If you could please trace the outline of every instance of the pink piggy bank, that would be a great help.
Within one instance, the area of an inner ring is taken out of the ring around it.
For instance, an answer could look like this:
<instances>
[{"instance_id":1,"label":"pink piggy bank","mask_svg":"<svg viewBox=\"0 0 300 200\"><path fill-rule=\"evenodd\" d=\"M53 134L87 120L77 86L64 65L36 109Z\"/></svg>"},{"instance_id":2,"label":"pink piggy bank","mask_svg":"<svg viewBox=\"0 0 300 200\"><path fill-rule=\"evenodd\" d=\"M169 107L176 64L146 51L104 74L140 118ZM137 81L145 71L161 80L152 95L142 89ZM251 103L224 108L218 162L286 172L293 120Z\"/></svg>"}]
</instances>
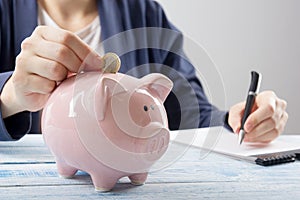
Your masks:
<instances>
[{"instance_id":1,"label":"pink piggy bank","mask_svg":"<svg viewBox=\"0 0 300 200\"><path fill-rule=\"evenodd\" d=\"M150 169L156 161L162 157L168 147L169 141L169 132L166 112L164 108L163 103L174 85L170 80L162 74L150 74L140 79L127 75L119 73L114 74L110 73L101 74L97 72L85 72L67 79L60 84L50 97L43 111L42 118L42 130L45 143L55 157L58 173L63 177L72 177L79 169L91 175L96 191L110 191L121 177L128 176L133 185L140 185L145 182Z\"/></svg>"}]
</instances>

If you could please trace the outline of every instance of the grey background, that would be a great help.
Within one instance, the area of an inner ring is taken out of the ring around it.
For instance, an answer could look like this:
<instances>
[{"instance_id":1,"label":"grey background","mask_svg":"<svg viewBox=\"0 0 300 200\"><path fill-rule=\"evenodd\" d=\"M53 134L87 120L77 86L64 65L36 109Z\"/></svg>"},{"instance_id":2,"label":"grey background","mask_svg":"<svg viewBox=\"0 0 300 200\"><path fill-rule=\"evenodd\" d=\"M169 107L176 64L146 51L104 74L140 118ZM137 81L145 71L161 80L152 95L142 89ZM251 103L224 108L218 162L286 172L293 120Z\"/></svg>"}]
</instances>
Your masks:
<instances>
[{"instance_id":1,"label":"grey background","mask_svg":"<svg viewBox=\"0 0 300 200\"><path fill-rule=\"evenodd\" d=\"M299 90L300 82L300 0L180 0L157 0L164 8L168 17L173 23L178 28L189 38L202 45L216 65L217 70L220 72L224 86L225 96L223 91L217 91L221 95L213 101L220 109L229 109L231 105L244 100L246 96L250 79L250 71L254 69L263 74L263 78L261 90L273 89L278 96L284 98L288 103L289 120L284 133L293 134L300 134L300 122L299 118L300 108L300 94ZM215 78L215 73L205 74L205 77L209 80ZM216 90L220 90L220 87L214 88L214 83L207 86L210 91Z\"/></svg>"}]
</instances>

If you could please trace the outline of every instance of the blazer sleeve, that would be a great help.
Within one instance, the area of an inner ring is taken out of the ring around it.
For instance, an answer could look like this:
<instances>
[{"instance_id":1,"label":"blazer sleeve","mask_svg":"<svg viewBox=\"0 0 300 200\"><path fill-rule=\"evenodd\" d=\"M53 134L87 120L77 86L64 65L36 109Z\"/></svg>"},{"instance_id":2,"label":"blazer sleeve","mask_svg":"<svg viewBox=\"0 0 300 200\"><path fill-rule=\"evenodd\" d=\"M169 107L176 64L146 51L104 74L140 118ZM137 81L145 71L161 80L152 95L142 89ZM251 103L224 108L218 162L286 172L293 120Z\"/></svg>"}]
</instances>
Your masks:
<instances>
[{"instance_id":1,"label":"blazer sleeve","mask_svg":"<svg viewBox=\"0 0 300 200\"><path fill-rule=\"evenodd\" d=\"M31 113L27 111L21 112L7 118L3 119L2 114L1 103L0 105L0 110L1 108L0 117L0 141L7 141L18 140L30 131L31 123ZM5 84L10 77L12 73L13 72L6 72L4 73L0 73L0 89L1 93Z\"/></svg>"},{"instance_id":2,"label":"blazer sleeve","mask_svg":"<svg viewBox=\"0 0 300 200\"><path fill-rule=\"evenodd\" d=\"M16 42L15 44L15 39L20 36L24 37L29 34L25 34L23 29L21 30L15 30L15 23L20 23L21 19L28 20L23 24L29 31L34 23L30 23L30 20L35 17L34 12L29 12L26 10L37 2L32 0L24 1L14 1L0 0L0 95L5 84L10 77L14 68L14 64L15 56L17 52L15 48L19 48ZM32 119L32 114L29 112L21 112L7 118L3 119L1 105L0 103L0 141L4 141L17 140L23 136L30 131L31 127ZM28 17L24 18L20 17L16 17L16 14L20 14L20 10L27 14L29 13ZM19 36L16 35L17 32Z\"/></svg>"},{"instance_id":3,"label":"blazer sleeve","mask_svg":"<svg viewBox=\"0 0 300 200\"><path fill-rule=\"evenodd\" d=\"M174 86L173 92L169 96L165 104L166 109L168 113L168 116L171 120L170 129L180 129L215 126L225 126L227 129L232 130L231 129L228 123L228 112L220 110L209 102L199 79L196 75L195 68L190 62L188 57L183 50L184 36L167 18L164 11L160 5L156 2L151 5L152 12L147 12L150 14L155 13L156 19L156 23L161 25L158 26L168 29L170 29L174 32L170 38L173 45L169 45L171 51L161 53L164 66L170 66L178 72L172 79ZM161 42L165 42L166 38ZM178 123L181 126L177 127Z\"/></svg>"},{"instance_id":4,"label":"blazer sleeve","mask_svg":"<svg viewBox=\"0 0 300 200\"><path fill-rule=\"evenodd\" d=\"M164 105L167 111L169 126L170 130L187 129L214 126L222 126L229 127L226 120L227 112L219 109L208 101L201 83L196 74L195 69L185 54L183 49L184 37L182 33L168 20L163 9L156 1L148 0L132 1L128 0L116 1L100 1L100 5L101 23L103 27L109 27L103 31L104 45L106 52L116 52L121 58L122 62L121 73L127 73L136 77L141 77L151 73L161 73L169 77L173 82L174 86Z\"/></svg>"}]
</instances>

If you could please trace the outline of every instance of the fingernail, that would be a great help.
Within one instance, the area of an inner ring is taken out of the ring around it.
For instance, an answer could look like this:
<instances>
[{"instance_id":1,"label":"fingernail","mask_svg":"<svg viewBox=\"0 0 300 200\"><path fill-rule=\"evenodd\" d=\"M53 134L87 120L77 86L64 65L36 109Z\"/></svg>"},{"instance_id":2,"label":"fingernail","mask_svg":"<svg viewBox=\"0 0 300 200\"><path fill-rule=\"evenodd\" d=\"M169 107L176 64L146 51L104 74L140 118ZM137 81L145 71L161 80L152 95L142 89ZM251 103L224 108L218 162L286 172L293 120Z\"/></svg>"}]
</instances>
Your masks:
<instances>
[{"instance_id":1,"label":"fingernail","mask_svg":"<svg viewBox=\"0 0 300 200\"><path fill-rule=\"evenodd\" d=\"M102 58L98 55L94 57L93 61L93 65L96 67L101 68L104 64L104 62Z\"/></svg>"},{"instance_id":2,"label":"fingernail","mask_svg":"<svg viewBox=\"0 0 300 200\"><path fill-rule=\"evenodd\" d=\"M240 127L238 126L236 126L232 128L234 132L235 133L239 133L240 129Z\"/></svg>"},{"instance_id":3,"label":"fingernail","mask_svg":"<svg viewBox=\"0 0 300 200\"><path fill-rule=\"evenodd\" d=\"M90 54L86 57L86 58L83 63L84 69L82 70L87 71L102 71L104 64L103 58L102 58L98 55L96 53L92 53Z\"/></svg>"}]
</instances>

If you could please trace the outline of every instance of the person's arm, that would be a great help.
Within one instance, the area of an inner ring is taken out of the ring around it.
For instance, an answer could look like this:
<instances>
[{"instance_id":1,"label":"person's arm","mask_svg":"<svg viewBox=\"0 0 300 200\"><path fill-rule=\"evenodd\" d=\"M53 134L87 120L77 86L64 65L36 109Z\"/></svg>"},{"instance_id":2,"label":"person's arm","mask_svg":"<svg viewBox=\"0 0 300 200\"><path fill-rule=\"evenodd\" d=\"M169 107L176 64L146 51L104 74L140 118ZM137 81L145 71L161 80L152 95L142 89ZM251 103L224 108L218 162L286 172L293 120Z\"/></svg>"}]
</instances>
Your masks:
<instances>
[{"instance_id":1,"label":"person's arm","mask_svg":"<svg viewBox=\"0 0 300 200\"><path fill-rule=\"evenodd\" d=\"M166 54L164 64L171 66L183 75L184 78L175 81L175 86L179 85L179 91L186 90L195 92L199 106L200 119L199 127L213 126L218 125L223 125L227 128L236 132L240 129L242 116L245 102L239 103L232 106L228 113L219 110L214 106L209 103L205 95L201 84L197 78L193 66L185 61L182 56L178 57L170 52ZM245 141L252 142L270 142L280 135L283 131L288 119L288 115L286 111L287 103L286 101L280 98L272 91L265 91L258 94L252 111L245 123L245 130L247 133L245 137ZM189 103L184 107L186 116L181 114L181 122L187 120L192 120L197 119L192 113L198 113L197 108L197 103L193 103L192 101L185 101ZM161 22L161 26L173 30L177 30L167 19L163 11L159 5L154 9L158 11L157 20ZM180 33L172 43L177 47L179 53L182 49L182 45L183 41ZM167 105L167 110L171 113L170 117L173 118L174 106L173 104L175 97L169 101L171 101L170 105ZM187 80L193 90L188 90L188 85L182 87L182 80ZM189 92L182 93L185 98L189 98ZM175 110L177 113L181 110L179 106ZM188 128L193 128L189 126L197 123L188 124Z\"/></svg>"},{"instance_id":2,"label":"person's arm","mask_svg":"<svg viewBox=\"0 0 300 200\"><path fill-rule=\"evenodd\" d=\"M115 12L107 12L101 19L104 19L101 25L106 25L103 32L105 41L111 36L118 41L109 40L112 44L112 50L116 49L121 54L127 52L122 58L122 65L121 72L126 72L139 77L154 72L160 72L168 76L174 83L173 93L170 94L165 104L168 116L170 129L180 129L223 125L227 128L235 131L239 129L242 115L244 107L239 104L234 105L229 112L219 110L209 102L205 95L201 84L195 74L195 70L186 57L181 55L183 44L183 35L172 24L167 18L161 6L155 1L146 0L144 1L120 1L118 4L114 1L109 1L105 4L101 4L100 8L107 6ZM270 141L277 137L284 129L288 116L286 112L286 102L278 97L272 92L263 92L258 95L254 111L249 117L246 123L246 129L249 133L245 139L251 141ZM155 28L170 31L176 34L169 36L168 31L158 33L153 31ZM162 66L167 66L173 70L162 70ZM169 48L160 48L157 44L162 45L166 44ZM124 37L122 31L126 32ZM115 18L119 18L116 20L110 20Z\"/></svg>"},{"instance_id":3,"label":"person's arm","mask_svg":"<svg viewBox=\"0 0 300 200\"><path fill-rule=\"evenodd\" d=\"M0 140L8 140L19 139L29 131L31 127L31 121L32 117L30 112L35 112L42 109L51 93L56 86L56 82L64 80L67 75L68 71L73 72L77 72L81 66L85 65L87 69L93 68L97 69L102 66L102 58L97 55L84 43L76 36L72 33L62 30L49 27L38 27L31 36L23 41L21 53L16 57L16 66L13 72L1 74L1 117L0 121L1 135Z\"/></svg>"},{"instance_id":4,"label":"person's arm","mask_svg":"<svg viewBox=\"0 0 300 200\"><path fill-rule=\"evenodd\" d=\"M160 26L171 30L171 36L163 37L162 43L167 41L171 44L168 52L166 51L161 51L162 53L163 65L169 66L176 70L177 74L173 73L168 74L173 77L171 78L174 83L173 93L168 98L165 104L171 123L170 122L171 129L180 129L204 127L215 126L224 126L231 130L227 120L228 118L228 112L220 110L209 102L200 81L196 75L195 68L189 61L188 56L183 51L184 38L182 34L167 18L163 10L159 5L154 3L154 7L153 10L156 10L157 21L161 23Z\"/></svg>"},{"instance_id":5,"label":"person's arm","mask_svg":"<svg viewBox=\"0 0 300 200\"><path fill-rule=\"evenodd\" d=\"M288 119L288 115L286 111L287 103L286 101L280 98L272 91L263 91L257 95L252 112L246 121L244 127L246 132L245 141L250 142L270 142L280 135L283 131ZM237 133L241 126L241 121L244 110L245 101L237 104L236 104L230 108L229 112L220 111L214 106L209 103L205 95L201 84L197 78L193 67L190 63L184 64L183 58L173 57L175 56L169 53L165 59L168 66L177 66L177 69L188 81L196 94L199 105L200 115L200 120L199 127L202 127L218 125L225 125L225 127ZM174 30L178 30L165 18L163 11L161 11L161 21L164 27ZM180 120L189 120L190 114L197 110L196 104L192 104L187 107L187 116ZM178 40L173 42L179 46L179 52L182 47L182 37L179 35L177 39ZM181 88L182 90L186 88Z\"/></svg>"},{"instance_id":6,"label":"person's arm","mask_svg":"<svg viewBox=\"0 0 300 200\"><path fill-rule=\"evenodd\" d=\"M1 97L3 88L13 72L14 66L15 66L14 61L15 46L14 39L19 39L20 38L11 32L13 28L13 22L17 21L17 19L12 17L14 9L13 8L14 4L10 1L0 0L0 141L5 141L18 140L30 130L31 126L31 112L25 112L17 113L9 117L3 117L2 99ZM30 28L30 25L26 24L23 25ZM20 31L17 33L21 34L24 32Z\"/></svg>"},{"instance_id":7,"label":"person's arm","mask_svg":"<svg viewBox=\"0 0 300 200\"><path fill-rule=\"evenodd\" d=\"M227 116L225 111L218 110L215 106L211 105L206 96L199 80L196 76L194 68L184 54L179 54L182 52L183 36L171 23L167 18L161 6L156 2L151 0L139 1L128 1L100 1L99 4L102 33L103 44L105 51L109 51L116 52L120 57L122 61L120 72L139 77L145 76L150 73L161 73L169 77L174 83L174 88L164 104L168 115L169 127L171 130L223 125Z\"/></svg>"},{"instance_id":8,"label":"person's arm","mask_svg":"<svg viewBox=\"0 0 300 200\"><path fill-rule=\"evenodd\" d=\"M31 127L31 113L27 111L15 114L9 117L5 118L3 118L2 113L2 103L0 103L0 141L6 141L17 140L19 139L29 132ZM7 72L5 73L1 73L0 76L0 91L2 92L3 87L7 81L11 76L12 72ZM1 99L1 93L0 95L0 101Z\"/></svg>"}]
</instances>

